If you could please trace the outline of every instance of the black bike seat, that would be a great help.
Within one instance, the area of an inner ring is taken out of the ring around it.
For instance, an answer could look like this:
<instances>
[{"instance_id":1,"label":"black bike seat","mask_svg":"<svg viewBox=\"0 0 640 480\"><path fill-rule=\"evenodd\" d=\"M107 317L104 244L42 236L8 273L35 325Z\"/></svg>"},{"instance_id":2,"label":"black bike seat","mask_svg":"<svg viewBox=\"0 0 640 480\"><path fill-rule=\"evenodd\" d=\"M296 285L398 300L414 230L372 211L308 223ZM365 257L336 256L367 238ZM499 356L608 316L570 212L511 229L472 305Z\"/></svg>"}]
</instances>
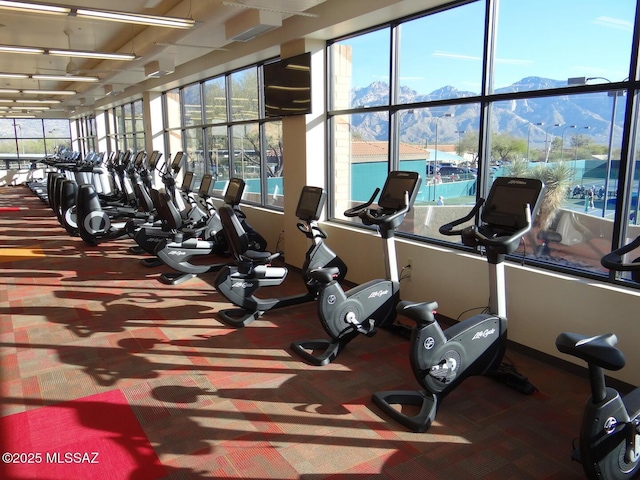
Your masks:
<instances>
[{"instance_id":1,"label":"black bike seat","mask_svg":"<svg viewBox=\"0 0 640 480\"><path fill-rule=\"evenodd\" d=\"M396 308L397 312L406 316L419 324L427 324L435 322L435 316L434 318L435 311L438 307L437 302L427 302L415 303L408 301L400 301Z\"/></svg>"},{"instance_id":2,"label":"black bike seat","mask_svg":"<svg viewBox=\"0 0 640 480\"><path fill-rule=\"evenodd\" d=\"M619 370L625 366L625 359L623 353L614 345L618 342L616 335L611 333L595 336L591 336L573 333L565 332L559 335L556 340L556 346L560 352L575 356L584 360L589 364L593 364L612 371Z\"/></svg>"},{"instance_id":3,"label":"black bike seat","mask_svg":"<svg viewBox=\"0 0 640 480\"><path fill-rule=\"evenodd\" d=\"M327 284L337 278L340 273L339 268L335 267L326 267L324 268L318 268L314 269L309 272L309 277L321 283Z\"/></svg>"}]
</instances>

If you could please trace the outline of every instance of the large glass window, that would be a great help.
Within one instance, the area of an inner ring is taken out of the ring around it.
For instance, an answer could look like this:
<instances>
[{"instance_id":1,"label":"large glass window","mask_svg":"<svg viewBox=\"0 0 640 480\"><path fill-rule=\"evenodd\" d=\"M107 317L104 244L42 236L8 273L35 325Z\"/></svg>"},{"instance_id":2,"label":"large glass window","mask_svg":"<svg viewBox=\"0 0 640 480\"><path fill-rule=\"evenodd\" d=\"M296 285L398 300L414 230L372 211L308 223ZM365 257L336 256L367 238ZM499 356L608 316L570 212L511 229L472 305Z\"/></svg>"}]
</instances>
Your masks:
<instances>
[{"instance_id":1,"label":"large glass window","mask_svg":"<svg viewBox=\"0 0 640 480\"><path fill-rule=\"evenodd\" d=\"M494 65L495 92L535 90L565 86L567 78L580 77L596 77L599 82L620 81L629 76L629 66L636 2L628 0L610 2L573 0L554 1L550 0L523 1L519 0L500 0L499 7Z\"/></svg>"},{"instance_id":2,"label":"large glass window","mask_svg":"<svg viewBox=\"0 0 640 480\"><path fill-rule=\"evenodd\" d=\"M261 157L262 159L261 137L258 123L236 125L232 127L232 134L234 166L234 176L245 180L246 186L245 188L244 199L259 202L261 198L260 194L261 190Z\"/></svg>"},{"instance_id":3,"label":"large glass window","mask_svg":"<svg viewBox=\"0 0 640 480\"><path fill-rule=\"evenodd\" d=\"M376 187L382 187L389 169L388 133L389 129L389 116L386 111L378 113L369 113L338 115L333 118L333 203L336 218L347 220L354 220L343 215L344 211L351 208L357 204L366 202L372 194Z\"/></svg>"},{"instance_id":4,"label":"large glass window","mask_svg":"<svg viewBox=\"0 0 640 480\"><path fill-rule=\"evenodd\" d=\"M482 63L484 39L484 23L478 20L484 17L484 2L476 2L442 12L437 15L430 15L403 23L398 29L400 36L398 65L400 90L398 96L398 103L413 103L419 101L452 98L479 94L482 82Z\"/></svg>"},{"instance_id":5,"label":"large glass window","mask_svg":"<svg viewBox=\"0 0 640 480\"><path fill-rule=\"evenodd\" d=\"M337 42L332 47L332 76L333 82L332 109L347 109L358 106L369 107L387 104L389 100L390 50L390 29L383 29ZM375 95L371 95L371 89L375 89Z\"/></svg>"},{"instance_id":6,"label":"large glass window","mask_svg":"<svg viewBox=\"0 0 640 480\"><path fill-rule=\"evenodd\" d=\"M34 160L53 154L60 148L71 148L71 129L69 119L43 119L1 118L0 123L0 167L9 169L29 168Z\"/></svg>"},{"instance_id":7,"label":"large glass window","mask_svg":"<svg viewBox=\"0 0 640 480\"><path fill-rule=\"evenodd\" d=\"M343 211L357 202L364 202L391 169L417 170L424 179L412 213L398 230L435 241L452 241L438 234L437 227L467 212L478 196L486 195L493 180L499 176L539 177L547 185L542 207L535 226L521 247L520 255L534 264L589 276L603 276L610 273L600 266L600 258L612 249L617 238L622 242L636 237L640 178L631 149L638 141L624 141L637 134L629 119L638 117L627 111L628 93L638 87L636 79L628 75L638 69L631 63L636 2L561 1L479 0L434 10L358 35L329 42L330 76L331 216L344 222Z\"/></svg>"},{"instance_id":8,"label":"large glass window","mask_svg":"<svg viewBox=\"0 0 640 480\"><path fill-rule=\"evenodd\" d=\"M260 101L262 84L259 79L263 69L259 66L252 66L165 93L164 100L166 135L172 151L178 151L178 145L187 155L187 168L200 176L210 172L215 178L213 193L222 196L228 181L232 177L243 178L246 183L244 200L248 202L282 208L284 168L282 142L282 124L279 118L266 118ZM181 110L185 115L177 115Z\"/></svg>"}]
</instances>

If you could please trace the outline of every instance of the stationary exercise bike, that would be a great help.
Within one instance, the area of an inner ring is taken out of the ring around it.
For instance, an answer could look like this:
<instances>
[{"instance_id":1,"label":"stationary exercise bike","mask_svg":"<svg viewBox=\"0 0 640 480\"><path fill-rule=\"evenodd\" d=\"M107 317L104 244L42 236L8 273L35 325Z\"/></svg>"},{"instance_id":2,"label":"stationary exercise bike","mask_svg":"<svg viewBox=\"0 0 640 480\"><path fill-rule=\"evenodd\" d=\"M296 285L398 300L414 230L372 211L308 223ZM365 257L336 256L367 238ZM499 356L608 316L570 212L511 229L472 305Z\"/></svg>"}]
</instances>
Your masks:
<instances>
[{"instance_id":1,"label":"stationary exercise bike","mask_svg":"<svg viewBox=\"0 0 640 480\"><path fill-rule=\"evenodd\" d=\"M421 183L419 174L415 172L393 171L388 176L379 199L377 208L370 208L380 189L376 189L369 201L343 212L348 217L359 217L365 225L376 226L383 240L386 278L373 280L357 286L345 292L339 282L334 278L338 270L330 267L315 269L309 272L309 277L319 283L320 288L317 304L317 310L322 326L331 338L327 339L296 341L291 344L293 351L309 363L318 366L326 365L336 358L348 343L360 334L371 336L375 334L378 327L395 319L400 287L394 239L396 229L401 224L416 198Z\"/></svg>"},{"instance_id":2,"label":"stationary exercise bike","mask_svg":"<svg viewBox=\"0 0 640 480\"><path fill-rule=\"evenodd\" d=\"M591 480L601 479L612 480L636 478L640 471L640 387L623 396L613 388L606 385L604 370L617 371L625 366L624 354L616 347L617 339L616 335L611 333L593 336L564 332L557 337L556 346L560 352L575 356L587 362L592 396L587 400L583 414L578 445L578 449L573 452L573 458L582 463L587 478ZM640 236L632 242L604 256L601 260L602 265L612 270L636 273L640 272L640 262L636 260L626 264L622 259L623 255L640 246Z\"/></svg>"},{"instance_id":3,"label":"stationary exercise bike","mask_svg":"<svg viewBox=\"0 0 640 480\"><path fill-rule=\"evenodd\" d=\"M318 223L326 198L326 192L320 187L304 186L300 195L296 211L298 219L297 227L309 240L309 246L302 269L303 280L307 289L305 293L279 298L259 298L254 294L263 287L280 285L286 278L288 271L285 267L271 265L271 261L279 255L242 249L242 239L245 234L244 227L233 218L237 215L232 209L224 207L219 210L224 227L223 231L233 256L235 264L223 267L216 277L214 284L219 293L239 308L224 309L217 312L224 323L239 328L247 325L269 310L295 305L315 300L321 285L308 274L311 270L323 267L336 268L335 280L341 282L346 275L347 266L324 242L327 236Z\"/></svg>"},{"instance_id":4,"label":"stationary exercise bike","mask_svg":"<svg viewBox=\"0 0 640 480\"><path fill-rule=\"evenodd\" d=\"M486 201L480 198L468 216L440 227L440 233L447 235L461 235L464 246L483 247L488 261L490 286L490 313L478 314L457 323L443 331L434 316L437 306L436 302L413 303L405 301L398 303L397 311L417 323L412 330L410 344L410 361L414 375L422 387L423 391L391 391L374 393L372 400L384 413L414 432L424 432L429 428L444 397L469 376L488 375L504 380L506 384L527 393L534 391L527 379L516 372L500 369L506 346L507 332L504 261L506 255L516 251L522 237L532 227L532 218L537 213L544 186L539 180L501 177L495 180ZM393 405L411 405L420 408L415 416L404 413ZM483 205L480 226L473 225L458 229L454 228L475 218Z\"/></svg>"}]
</instances>

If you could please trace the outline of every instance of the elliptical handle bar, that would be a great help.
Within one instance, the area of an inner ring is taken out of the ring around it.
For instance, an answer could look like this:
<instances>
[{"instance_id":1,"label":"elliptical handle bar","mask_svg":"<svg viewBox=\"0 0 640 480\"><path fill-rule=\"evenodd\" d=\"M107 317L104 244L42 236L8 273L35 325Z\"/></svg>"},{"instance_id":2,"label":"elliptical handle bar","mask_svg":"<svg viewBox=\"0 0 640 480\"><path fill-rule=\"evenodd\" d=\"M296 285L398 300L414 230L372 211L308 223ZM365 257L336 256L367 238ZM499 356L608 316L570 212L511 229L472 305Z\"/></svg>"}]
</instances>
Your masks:
<instances>
[{"instance_id":1,"label":"elliptical handle bar","mask_svg":"<svg viewBox=\"0 0 640 480\"><path fill-rule=\"evenodd\" d=\"M601 265L611 270L620 271L640 271L640 262L625 263L622 259L623 255L635 249L640 246L640 235L635 240L628 244L614 250L601 258Z\"/></svg>"},{"instance_id":2,"label":"elliptical handle bar","mask_svg":"<svg viewBox=\"0 0 640 480\"><path fill-rule=\"evenodd\" d=\"M380 188L376 188L374 192L369 201L363 204L348 209L343 213L347 217L355 217L359 215L361 211L369 207L374 201L380 191Z\"/></svg>"},{"instance_id":3,"label":"elliptical handle bar","mask_svg":"<svg viewBox=\"0 0 640 480\"><path fill-rule=\"evenodd\" d=\"M401 209L389 214L375 215L372 214L370 209L366 209L360 212L359 216L364 224L367 225L378 224L390 222L398 217L406 214L410 209L410 203L409 192L405 190L404 195L404 204ZM376 210L376 212L380 212L384 210L381 209L380 210Z\"/></svg>"},{"instance_id":4,"label":"elliptical handle bar","mask_svg":"<svg viewBox=\"0 0 640 480\"><path fill-rule=\"evenodd\" d=\"M441 226L439 229L439 233L444 235L453 236L462 234L464 228L455 230L452 228L461 224L465 223L475 217L484 203L486 199L479 198L476 204L470 212L469 214L462 218Z\"/></svg>"}]
</instances>

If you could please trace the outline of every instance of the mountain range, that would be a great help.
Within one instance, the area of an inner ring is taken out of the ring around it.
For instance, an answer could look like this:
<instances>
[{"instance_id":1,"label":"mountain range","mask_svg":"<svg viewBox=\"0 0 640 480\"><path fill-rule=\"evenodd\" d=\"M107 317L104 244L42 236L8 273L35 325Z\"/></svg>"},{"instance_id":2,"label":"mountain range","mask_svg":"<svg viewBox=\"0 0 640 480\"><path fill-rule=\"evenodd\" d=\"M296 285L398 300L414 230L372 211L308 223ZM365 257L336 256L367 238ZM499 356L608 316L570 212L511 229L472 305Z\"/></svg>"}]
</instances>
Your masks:
<instances>
[{"instance_id":1,"label":"mountain range","mask_svg":"<svg viewBox=\"0 0 640 480\"><path fill-rule=\"evenodd\" d=\"M594 143L606 145L609 139L613 109L613 98L604 93L565 95L496 102L493 106L491 119L493 132L505 132L524 138L529 137L532 148L542 148L547 137L550 142L554 137L560 137L565 127L576 124L564 138L578 134L589 136ZM453 118L442 118L438 120L428 108L417 108L400 115L402 141L417 144L434 143L436 123L438 127L438 142L443 143L457 143L461 132L479 131L480 103L469 103L448 107L438 107L436 115L453 112ZM388 114L373 112L366 114L356 114L352 116L353 131L362 139L383 141L388 138ZM478 97L478 93L459 90L451 86L445 86L425 95L405 86L400 86L399 103L406 104L457 98ZM374 82L368 86L354 89L351 95L351 107L382 105L388 103L389 85L383 82ZM535 91L566 86L567 82L539 77L527 77L509 86L496 90L496 94L522 91ZM620 139L624 114L624 97L617 97L615 138Z\"/></svg>"}]
</instances>

